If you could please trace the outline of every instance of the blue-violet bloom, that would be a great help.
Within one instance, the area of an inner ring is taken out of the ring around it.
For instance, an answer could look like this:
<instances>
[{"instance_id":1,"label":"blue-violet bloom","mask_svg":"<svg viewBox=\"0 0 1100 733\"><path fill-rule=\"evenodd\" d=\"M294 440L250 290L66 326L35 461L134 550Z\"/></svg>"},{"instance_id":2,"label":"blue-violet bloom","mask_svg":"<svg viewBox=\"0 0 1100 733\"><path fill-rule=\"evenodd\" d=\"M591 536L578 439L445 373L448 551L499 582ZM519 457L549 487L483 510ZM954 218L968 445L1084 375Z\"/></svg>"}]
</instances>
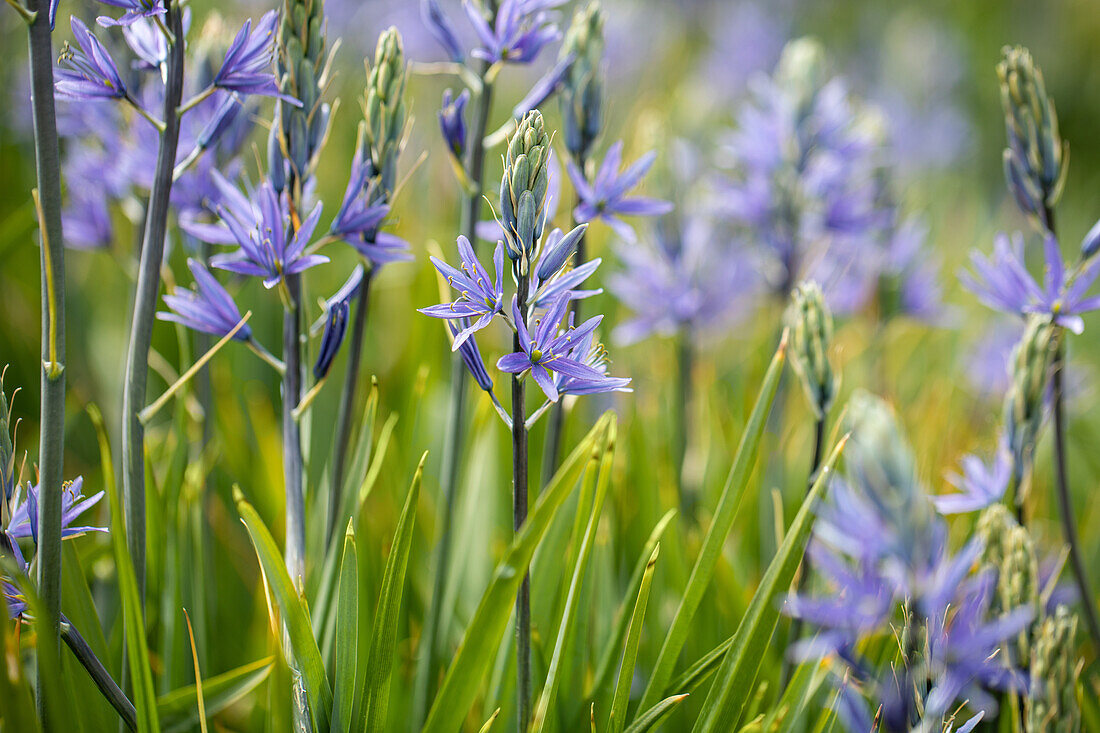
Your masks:
<instances>
[{"instance_id":1,"label":"blue-violet bloom","mask_svg":"<svg viewBox=\"0 0 1100 733\"><path fill-rule=\"evenodd\" d=\"M452 303L435 305L418 310L431 317L447 319L476 319L455 335L451 351L457 351L472 334L488 325L503 308L503 287L504 253L503 243L498 242L494 254L495 279L491 278L478 260L468 239L464 236L459 236L457 241L461 262L461 269L457 269L435 256L430 258L434 266L447 280L451 287L460 292L460 297Z\"/></svg>"},{"instance_id":2,"label":"blue-violet bloom","mask_svg":"<svg viewBox=\"0 0 1100 733\"><path fill-rule=\"evenodd\" d=\"M659 216L672 210L671 202L646 197L627 197L628 192L637 185L656 160L656 153L652 151L643 156L620 174L619 170L622 160L623 142L619 141L611 146L593 182L589 183L581 169L572 161L567 162L567 170L581 201L574 210L574 218L579 222L588 222L598 219L605 221L626 241L632 242L636 239L633 229L616 215Z\"/></svg>"},{"instance_id":3,"label":"blue-violet bloom","mask_svg":"<svg viewBox=\"0 0 1100 733\"><path fill-rule=\"evenodd\" d=\"M229 333L242 319L241 313L230 295L201 262L188 258L187 264L195 279L197 290L177 290L162 297L172 312L157 312L157 319L176 322L195 330L221 337ZM245 343L251 339L252 333L248 324L244 324L234 335L234 339Z\"/></svg>"},{"instance_id":4,"label":"blue-violet bloom","mask_svg":"<svg viewBox=\"0 0 1100 733\"><path fill-rule=\"evenodd\" d=\"M59 97L76 100L92 100L106 98L126 98L127 90L117 66L107 50L77 17L73 17L70 22L77 46L76 50L66 42L58 60L62 67L55 71L55 89Z\"/></svg>"}]
</instances>

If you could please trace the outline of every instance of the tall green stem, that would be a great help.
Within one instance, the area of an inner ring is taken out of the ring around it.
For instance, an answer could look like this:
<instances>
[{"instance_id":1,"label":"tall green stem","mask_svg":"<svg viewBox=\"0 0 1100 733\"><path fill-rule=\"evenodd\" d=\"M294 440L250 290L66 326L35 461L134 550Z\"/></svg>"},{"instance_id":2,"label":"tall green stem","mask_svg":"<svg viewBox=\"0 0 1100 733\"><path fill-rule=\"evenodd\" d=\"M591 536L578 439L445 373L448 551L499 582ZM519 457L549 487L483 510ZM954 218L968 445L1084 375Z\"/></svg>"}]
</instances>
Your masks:
<instances>
[{"instance_id":1,"label":"tall green stem","mask_svg":"<svg viewBox=\"0 0 1100 733\"><path fill-rule=\"evenodd\" d=\"M180 118L177 112L183 89L184 51L182 22L179 4L173 1L168 8L164 21L178 42L169 44L165 90L164 117L165 128L160 138L157 160L147 213L126 363L123 405L123 480L129 548L133 560L140 598L144 601L145 577L145 495L144 430L138 415L145 405L148 362L163 257L171 188L180 130Z\"/></svg>"},{"instance_id":2,"label":"tall green stem","mask_svg":"<svg viewBox=\"0 0 1100 733\"><path fill-rule=\"evenodd\" d=\"M441 627L443 597L446 586L446 573L452 539L452 523L464 431L467 383L467 374L459 354L452 354L450 409L442 456L440 499L437 508L436 526L440 529L433 560L434 573L432 594L420 645L418 666L415 679L412 730L420 730L434 695L437 673L437 654L446 630ZM472 188L463 194L460 212L460 233L476 244L476 226L481 217L482 183L484 172L484 138L491 110L493 87L484 77L488 67L484 63L477 70L482 89L477 94L469 129L468 145L464 161L466 174Z\"/></svg>"},{"instance_id":3,"label":"tall green stem","mask_svg":"<svg viewBox=\"0 0 1100 733\"><path fill-rule=\"evenodd\" d=\"M65 276L61 218L60 165L55 113L52 65L54 60L49 22L49 3L45 0L30 0L29 9L37 14L28 27L33 121L41 234L41 354L42 358L39 456L40 484L38 503L38 587L45 616L38 624L38 652L59 661L59 632L61 581L61 531L64 436L65 362ZM46 665L39 664L35 673L39 718L49 723L41 672Z\"/></svg>"},{"instance_id":4,"label":"tall green stem","mask_svg":"<svg viewBox=\"0 0 1100 733\"><path fill-rule=\"evenodd\" d=\"M512 404L513 498L513 528L517 534L525 524L528 508L528 436L526 427L525 382L522 374L512 376L511 392ZM517 663L517 703L519 731L526 731L530 720L530 647L531 639L530 616L530 574L526 573L516 600L515 631ZM517 282L517 303L520 316L526 318L528 292L528 276L522 275ZM513 352L522 352L518 331L513 340Z\"/></svg>"},{"instance_id":5,"label":"tall green stem","mask_svg":"<svg viewBox=\"0 0 1100 733\"><path fill-rule=\"evenodd\" d=\"M283 359L286 368L283 375L282 416L282 428L286 515L285 556L286 566L295 586L304 574L305 529L303 483L303 464L299 424L292 414L301 397L301 353L300 332L301 288L300 275L286 275L285 281L289 295L289 301L284 308L283 347Z\"/></svg>"}]
</instances>

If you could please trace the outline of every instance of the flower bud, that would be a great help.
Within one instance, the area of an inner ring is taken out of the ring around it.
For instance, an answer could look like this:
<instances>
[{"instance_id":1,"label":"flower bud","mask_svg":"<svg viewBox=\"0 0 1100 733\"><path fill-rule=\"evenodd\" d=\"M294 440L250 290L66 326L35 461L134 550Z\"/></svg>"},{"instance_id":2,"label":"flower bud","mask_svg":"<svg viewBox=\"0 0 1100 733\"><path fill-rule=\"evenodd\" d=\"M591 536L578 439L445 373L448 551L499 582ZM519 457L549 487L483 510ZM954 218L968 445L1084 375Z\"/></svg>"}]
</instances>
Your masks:
<instances>
[{"instance_id":1,"label":"flower bud","mask_svg":"<svg viewBox=\"0 0 1100 733\"><path fill-rule=\"evenodd\" d=\"M1084 238L1081 245L1081 254L1083 259L1089 259L1100 250L1100 220L1098 220L1089 231Z\"/></svg>"},{"instance_id":2,"label":"flower bud","mask_svg":"<svg viewBox=\"0 0 1100 733\"><path fill-rule=\"evenodd\" d=\"M812 408L818 419L823 419L835 398L838 386L838 378L834 375L828 356L833 329L832 315L826 304L820 287L814 281L806 281L796 286L787 315L787 323L791 336L789 352L792 366L797 374Z\"/></svg>"},{"instance_id":3,"label":"flower bud","mask_svg":"<svg viewBox=\"0 0 1100 733\"><path fill-rule=\"evenodd\" d=\"M302 102L301 108L286 104L279 104L280 123L277 127L283 137L282 146L291 163L293 172L301 182L311 177L316 155L327 130L329 111L322 99L322 81L327 74L326 39L323 0L284 0L282 17L277 36L276 71L280 92Z\"/></svg>"},{"instance_id":4,"label":"flower bud","mask_svg":"<svg viewBox=\"0 0 1100 733\"><path fill-rule=\"evenodd\" d=\"M1008 145L1005 151L1005 167L1007 183L1021 209L1046 231L1050 230L1049 212L1059 200L1067 169L1068 146L1061 139L1054 104L1047 94L1042 73L1026 48L1018 47L1004 47L1001 61L997 67L1002 105L1004 111Z\"/></svg>"},{"instance_id":5,"label":"flower bud","mask_svg":"<svg viewBox=\"0 0 1100 733\"><path fill-rule=\"evenodd\" d=\"M1081 713L1077 698L1077 681L1080 670L1076 655L1075 641L1077 621L1065 606L1059 606L1054 615L1045 619L1039 629L1032 649L1030 666L1031 688L1025 702L1026 730L1050 733L1076 733L1081 730Z\"/></svg>"},{"instance_id":6,"label":"flower bud","mask_svg":"<svg viewBox=\"0 0 1100 733\"><path fill-rule=\"evenodd\" d=\"M562 43L559 58L573 57L573 61L563 78L560 100L566 148L574 158L579 160L587 157L602 127L603 103L601 65L604 49L603 27L604 15L598 2L593 2L583 9L578 8Z\"/></svg>"},{"instance_id":7,"label":"flower bud","mask_svg":"<svg viewBox=\"0 0 1100 733\"><path fill-rule=\"evenodd\" d=\"M15 459L11 431L10 405L6 394L3 388L3 372L0 370L0 489L3 493L0 497L4 506L10 501L15 487ZM7 517L0 517L0 521L6 521Z\"/></svg>"},{"instance_id":8,"label":"flower bud","mask_svg":"<svg viewBox=\"0 0 1100 733\"><path fill-rule=\"evenodd\" d=\"M793 95L797 116L800 120L805 115L817 93L825 84L828 72L825 49L817 39L810 37L803 37L790 41L784 48L777 66L775 76L779 85Z\"/></svg>"},{"instance_id":9,"label":"flower bud","mask_svg":"<svg viewBox=\"0 0 1100 733\"><path fill-rule=\"evenodd\" d=\"M1015 479L1019 488L1016 501L1022 501L1026 497L1034 448L1042 423L1044 402L1048 373L1055 346L1055 328L1047 317L1033 315L1029 319L1021 340L1015 347L1011 361L1012 369L1012 383L1006 396L1004 409L1006 441L1014 457Z\"/></svg>"},{"instance_id":10,"label":"flower bud","mask_svg":"<svg viewBox=\"0 0 1100 733\"><path fill-rule=\"evenodd\" d=\"M452 91L448 89L443 92L442 104L438 117L442 134L452 156L457 160L461 160L465 153L467 132L465 117L465 111L470 98L470 91L466 89L456 97L452 97Z\"/></svg>"},{"instance_id":11,"label":"flower bud","mask_svg":"<svg viewBox=\"0 0 1100 733\"><path fill-rule=\"evenodd\" d=\"M1010 529L1006 538L1005 555L998 578L997 591L1001 607L1006 612L1027 607L1037 614L1039 610L1040 585L1038 560L1033 541L1027 529L1017 525ZM1020 632L1018 642L1021 655L1028 655L1030 648L1030 628Z\"/></svg>"},{"instance_id":12,"label":"flower bud","mask_svg":"<svg viewBox=\"0 0 1100 733\"><path fill-rule=\"evenodd\" d=\"M374 64L369 72L364 104L366 128L372 161L376 169L382 172L383 187L392 193L395 181L396 164L405 124L406 110L404 96L406 77L406 66L401 35L393 26L380 35L376 49Z\"/></svg>"},{"instance_id":13,"label":"flower bud","mask_svg":"<svg viewBox=\"0 0 1100 733\"><path fill-rule=\"evenodd\" d=\"M544 253L540 259L537 274L538 278L542 281L546 281L558 272L572 254L577 244L586 231L588 223L577 226L564 236L560 230L556 229L548 235Z\"/></svg>"},{"instance_id":14,"label":"flower bud","mask_svg":"<svg viewBox=\"0 0 1100 733\"><path fill-rule=\"evenodd\" d=\"M545 198L548 185L548 160L550 152L550 139L545 130L543 118L539 110L532 110L522 120L508 143L502 180L500 204L502 220L509 257L519 263L519 275L526 275L542 234L544 223Z\"/></svg>"}]
</instances>

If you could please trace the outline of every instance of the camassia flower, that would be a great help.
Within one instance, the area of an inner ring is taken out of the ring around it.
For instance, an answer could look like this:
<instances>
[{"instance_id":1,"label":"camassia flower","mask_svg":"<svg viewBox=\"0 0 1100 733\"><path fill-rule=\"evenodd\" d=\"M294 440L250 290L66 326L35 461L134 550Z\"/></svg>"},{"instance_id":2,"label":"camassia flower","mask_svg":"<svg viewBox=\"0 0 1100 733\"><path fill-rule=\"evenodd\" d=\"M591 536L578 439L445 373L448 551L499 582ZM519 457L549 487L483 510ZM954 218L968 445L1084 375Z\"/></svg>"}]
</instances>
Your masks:
<instances>
[{"instance_id":1,"label":"camassia flower","mask_svg":"<svg viewBox=\"0 0 1100 733\"><path fill-rule=\"evenodd\" d=\"M79 526L71 526L74 520L101 500L104 495L103 491L86 498L82 495L83 477L78 477L72 481L64 483L62 490L62 508L61 527L62 539L78 536L90 531L107 532L105 527ZM38 520L38 497L41 487L28 484L22 496L16 500L12 507L10 520L4 532L15 547L15 539L30 537L37 544ZM18 553L17 546L14 551ZM22 561L21 557L16 559Z\"/></svg>"},{"instance_id":2,"label":"camassia flower","mask_svg":"<svg viewBox=\"0 0 1100 733\"><path fill-rule=\"evenodd\" d=\"M215 172L213 178L224 199L216 208L223 224L228 228L239 247L238 251L213 256L210 261L211 266L241 274L261 277L266 288L274 288L286 275L300 273L309 268L328 261L327 257L317 254L306 254L304 250L312 235L320 218L322 206L319 202L293 235L288 237L289 216L281 196L275 192L269 181L265 181L255 193L258 202L255 207L231 184Z\"/></svg>"},{"instance_id":3,"label":"camassia flower","mask_svg":"<svg viewBox=\"0 0 1100 733\"><path fill-rule=\"evenodd\" d=\"M379 180L364 147L363 139L361 135L353 159L352 168L343 199L330 228L330 234L343 240L376 266L392 262L412 259L407 242L393 234L381 230L381 226L390 212L390 207L385 201L384 193L378 184Z\"/></svg>"},{"instance_id":4,"label":"camassia flower","mask_svg":"<svg viewBox=\"0 0 1100 733\"><path fill-rule=\"evenodd\" d=\"M940 514L953 514L977 511L1000 501L1004 496L1011 478L1013 469L1011 454L1003 444L997 450L990 463L986 463L979 456L972 454L967 455L960 460L962 475L954 473L948 475L948 481L960 492L931 497Z\"/></svg>"},{"instance_id":5,"label":"camassia flower","mask_svg":"<svg viewBox=\"0 0 1100 733\"><path fill-rule=\"evenodd\" d=\"M472 56L490 63L503 62L525 64L533 62L543 48L561 37L561 33L546 10L562 5L565 0L504 0L499 4L492 28L472 0L463 0L463 7L482 45L471 52Z\"/></svg>"},{"instance_id":6,"label":"camassia flower","mask_svg":"<svg viewBox=\"0 0 1100 733\"><path fill-rule=\"evenodd\" d=\"M357 265L348 279L334 295L326 301L325 314L325 324L317 358L313 368L314 379L321 380L326 376L346 336L350 309L350 302L358 293L363 284L365 271L362 265Z\"/></svg>"},{"instance_id":7,"label":"camassia flower","mask_svg":"<svg viewBox=\"0 0 1100 733\"><path fill-rule=\"evenodd\" d=\"M139 20L165 14L166 10L163 0L98 0L104 4L122 9L126 12L117 19L106 16L100 16L96 19L98 24L105 27L114 26L128 26Z\"/></svg>"},{"instance_id":8,"label":"camassia flower","mask_svg":"<svg viewBox=\"0 0 1100 733\"><path fill-rule=\"evenodd\" d=\"M561 371L555 372L554 377L555 384L560 395L588 395L609 392L633 392L629 386L631 378L611 377L608 373L608 359L607 352L603 344L596 340L595 331L591 331L578 341L566 355L570 359L591 368L600 374L600 378L584 378L571 376Z\"/></svg>"},{"instance_id":9,"label":"camassia flower","mask_svg":"<svg viewBox=\"0 0 1100 733\"><path fill-rule=\"evenodd\" d=\"M581 201L574 210L574 217L579 222L588 222L599 219L607 223L626 241L633 242L636 238L633 229L620 219L618 215L659 216L673 210L670 202L653 198L627 195L651 168L656 159L656 152L650 151L620 173L623 143L619 140L610 147L593 181L589 183L584 174L572 160L567 163L567 170Z\"/></svg>"},{"instance_id":10,"label":"camassia flower","mask_svg":"<svg viewBox=\"0 0 1100 733\"><path fill-rule=\"evenodd\" d=\"M471 95L469 89L465 89L455 98L451 90L447 89L443 92L442 103L438 116L442 135L450 153L457 159L461 159L465 152L466 147L467 127L465 117L465 111Z\"/></svg>"},{"instance_id":11,"label":"camassia flower","mask_svg":"<svg viewBox=\"0 0 1100 733\"><path fill-rule=\"evenodd\" d=\"M164 300L172 312L157 312L157 319L177 322L195 330L221 337L229 333L242 319L240 311L230 295L201 262L188 258L187 264L195 279L196 290L178 290L164 296ZM235 340L246 342L251 339L252 333L248 324L244 324L234 335Z\"/></svg>"},{"instance_id":12,"label":"camassia flower","mask_svg":"<svg viewBox=\"0 0 1100 733\"><path fill-rule=\"evenodd\" d=\"M213 86L241 93L275 97L298 107L303 106L300 101L288 95L280 93L272 68L274 34L279 20L278 11L272 10L263 15L253 31L251 19L247 20L229 47L220 68L212 81Z\"/></svg>"},{"instance_id":13,"label":"camassia flower","mask_svg":"<svg viewBox=\"0 0 1100 733\"><path fill-rule=\"evenodd\" d=\"M55 90L60 97L74 100L121 99L127 97L127 90L117 66L108 51L78 18L72 17L71 26L78 48L66 44L59 57L60 69L56 70Z\"/></svg>"},{"instance_id":14,"label":"camassia flower","mask_svg":"<svg viewBox=\"0 0 1100 733\"><path fill-rule=\"evenodd\" d=\"M520 374L530 370L533 378L552 403L559 399L559 391L552 373L578 380L601 380L607 378L604 373L576 359L573 350L574 346L591 334L602 320L602 316L596 316L586 321L578 327L567 326L563 329L558 330L567 315L570 298L568 293L563 293L549 308L546 313L534 319L533 329L529 329L519 308L517 299L513 298L512 315L518 335L521 351L501 356L496 366L505 373Z\"/></svg>"},{"instance_id":15,"label":"camassia flower","mask_svg":"<svg viewBox=\"0 0 1100 733\"><path fill-rule=\"evenodd\" d=\"M419 309L423 313L432 317L451 320L460 319L475 319L456 334L451 349L456 352L473 333L487 326L496 314L501 313L503 309L504 244L498 241L494 254L495 279L491 278L478 260L468 239L464 236L458 236L457 242L462 264L459 270L434 256L430 258L434 266L447 280L451 287L460 292L460 298L449 304L442 304Z\"/></svg>"}]
</instances>

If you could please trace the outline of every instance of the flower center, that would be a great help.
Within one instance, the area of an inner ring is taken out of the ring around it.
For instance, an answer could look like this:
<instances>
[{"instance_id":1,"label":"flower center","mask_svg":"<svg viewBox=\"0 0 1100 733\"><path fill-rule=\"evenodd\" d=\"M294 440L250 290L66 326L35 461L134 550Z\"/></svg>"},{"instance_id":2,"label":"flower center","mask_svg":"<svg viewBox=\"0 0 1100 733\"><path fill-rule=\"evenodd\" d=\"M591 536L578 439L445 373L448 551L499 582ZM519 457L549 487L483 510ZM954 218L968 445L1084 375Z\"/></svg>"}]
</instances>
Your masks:
<instances>
[{"instance_id":1,"label":"flower center","mask_svg":"<svg viewBox=\"0 0 1100 733\"><path fill-rule=\"evenodd\" d=\"M530 358L533 363L538 363L542 358L543 354L541 350L537 348L533 348L530 353Z\"/></svg>"}]
</instances>

